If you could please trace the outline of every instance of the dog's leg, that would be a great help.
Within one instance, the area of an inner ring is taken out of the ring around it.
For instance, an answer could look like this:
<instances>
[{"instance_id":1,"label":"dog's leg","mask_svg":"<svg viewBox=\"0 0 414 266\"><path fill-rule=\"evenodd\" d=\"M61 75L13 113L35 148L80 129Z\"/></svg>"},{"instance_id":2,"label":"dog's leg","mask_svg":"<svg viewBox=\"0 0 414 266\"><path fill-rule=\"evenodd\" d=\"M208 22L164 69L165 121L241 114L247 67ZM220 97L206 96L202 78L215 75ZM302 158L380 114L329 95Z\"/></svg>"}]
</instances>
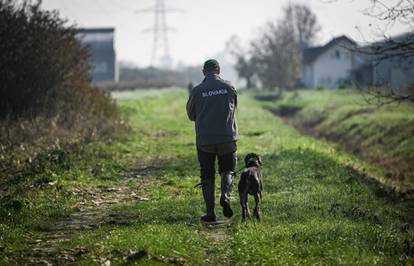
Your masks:
<instances>
[{"instance_id":1,"label":"dog's leg","mask_svg":"<svg viewBox=\"0 0 414 266\"><path fill-rule=\"evenodd\" d=\"M253 215L260 221L261 219L261 213L260 209L261 205L261 198L260 193L258 193L254 195L255 201L255 205L256 203Z\"/></svg>"},{"instance_id":2,"label":"dog's leg","mask_svg":"<svg viewBox=\"0 0 414 266\"><path fill-rule=\"evenodd\" d=\"M248 207L248 201L247 196L248 196L247 192L241 191L239 193L241 208L242 206L242 218L243 222L246 218L250 218L250 215Z\"/></svg>"},{"instance_id":3,"label":"dog's leg","mask_svg":"<svg viewBox=\"0 0 414 266\"><path fill-rule=\"evenodd\" d=\"M245 207L245 197L244 192L240 191L239 190L239 195L240 203L242 210L242 220L245 220L246 216Z\"/></svg>"},{"instance_id":4,"label":"dog's leg","mask_svg":"<svg viewBox=\"0 0 414 266\"><path fill-rule=\"evenodd\" d=\"M248 206L248 185L249 187L248 180L248 171L247 173L246 171L241 174L240 179L238 186L239 196L240 202L242 209L242 218L243 222L246 218L250 218L250 216Z\"/></svg>"},{"instance_id":5,"label":"dog's leg","mask_svg":"<svg viewBox=\"0 0 414 266\"><path fill-rule=\"evenodd\" d=\"M245 206L246 210L246 216L249 220L251 217L250 212L248 204L248 193L246 193L246 197L245 202L246 202L245 204L246 208Z\"/></svg>"}]
</instances>

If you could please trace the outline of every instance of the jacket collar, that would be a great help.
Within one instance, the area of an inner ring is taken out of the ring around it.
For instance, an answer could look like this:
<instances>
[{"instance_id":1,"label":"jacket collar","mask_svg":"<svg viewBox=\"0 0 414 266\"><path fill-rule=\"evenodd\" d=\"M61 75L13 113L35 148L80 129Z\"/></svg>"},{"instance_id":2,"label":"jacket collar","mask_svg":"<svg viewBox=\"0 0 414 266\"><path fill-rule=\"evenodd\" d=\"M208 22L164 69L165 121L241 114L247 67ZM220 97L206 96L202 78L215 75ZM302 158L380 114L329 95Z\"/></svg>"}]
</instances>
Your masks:
<instances>
[{"instance_id":1,"label":"jacket collar","mask_svg":"<svg viewBox=\"0 0 414 266\"><path fill-rule=\"evenodd\" d=\"M204 79L203 82L207 81L208 80L219 80L221 79L219 75L214 73L209 73L211 74L207 74Z\"/></svg>"}]
</instances>

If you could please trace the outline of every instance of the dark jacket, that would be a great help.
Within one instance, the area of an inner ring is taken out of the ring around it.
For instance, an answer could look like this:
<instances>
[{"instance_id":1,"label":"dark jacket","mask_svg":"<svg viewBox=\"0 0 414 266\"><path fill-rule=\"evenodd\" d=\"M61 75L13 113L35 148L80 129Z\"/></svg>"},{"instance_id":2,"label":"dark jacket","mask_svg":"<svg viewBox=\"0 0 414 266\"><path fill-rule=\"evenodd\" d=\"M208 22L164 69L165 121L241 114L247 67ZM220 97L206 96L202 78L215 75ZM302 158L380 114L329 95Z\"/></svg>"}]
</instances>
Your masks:
<instances>
[{"instance_id":1,"label":"dark jacket","mask_svg":"<svg viewBox=\"0 0 414 266\"><path fill-rule=\"evenodd\" d=\"M236 118L237 96L236 89L227 81L222 80L217 74L211 74L206 76L202 83L193 88L187 103L187 113L190 120L195 121L196 139L197 146L218 144L236 141L238 137Z\"/></svg>"}]
</instances>

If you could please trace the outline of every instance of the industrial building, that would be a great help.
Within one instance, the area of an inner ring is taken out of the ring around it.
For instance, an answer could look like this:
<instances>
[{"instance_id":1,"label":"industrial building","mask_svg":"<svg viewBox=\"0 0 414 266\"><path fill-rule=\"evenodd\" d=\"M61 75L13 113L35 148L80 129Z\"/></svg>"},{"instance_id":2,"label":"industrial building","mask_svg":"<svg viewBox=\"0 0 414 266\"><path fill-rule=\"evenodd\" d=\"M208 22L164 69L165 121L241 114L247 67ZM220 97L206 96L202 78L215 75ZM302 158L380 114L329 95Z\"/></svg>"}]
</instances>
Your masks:
<instances>
[{"instance_id":1,"label":"industrial building","mask_svg":"<svg viewBox=\"0 0 414 266\"><path fill-rule=\"evenodd\" d=\"M116 82L118 78L116 58L116 53L114 47L114 36L115 28L82 28L78 30L78 37L82 44L88 49L90 56L91 73L92 83L97 84L108 82Z\"/></svg>"}]
</instances>

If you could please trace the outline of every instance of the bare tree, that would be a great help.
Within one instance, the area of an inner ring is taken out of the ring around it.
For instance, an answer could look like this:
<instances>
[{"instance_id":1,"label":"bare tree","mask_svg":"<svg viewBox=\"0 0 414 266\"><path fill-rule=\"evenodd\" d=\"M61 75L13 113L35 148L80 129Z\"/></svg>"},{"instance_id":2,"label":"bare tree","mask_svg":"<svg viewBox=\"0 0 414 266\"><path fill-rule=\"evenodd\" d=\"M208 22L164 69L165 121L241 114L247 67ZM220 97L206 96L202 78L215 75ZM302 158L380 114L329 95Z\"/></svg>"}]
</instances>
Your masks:
<instances>
[{"instance_id":1,"label":"bare tree","mask_svg":"<svg viewBox=\"0 0 414 266\"><path fill-rule=\"evenodd\" d=\"M257 67L257 74L262 83L266 87L270 87L289 88L293 87L298 80L301 60L301 52L303 48L311 44L315 39L320 27L317 22L316 16L307 5L289 4L284 9L284 15L282 19L276 22L268 22L259 38L251 42L251 60Z\"/></svg>"},{"instance_id":2,"label":"bare tree","mask_svg":"<svg viewBox=\"0 0 414 266\"><path fill-rule=\"evenodd\" d=\"M386 24L382 30L383 41L373 43L366 47L354 50L368 58L375 67L386 61L392 62L399 65L404 69L412 69L414 66L414 0L370 0L371 4L364 10L364 14ZM394 102L403 102L414 103L414 85L410 84L401 88L394 88L387 84L383 84L381 87L373 86L366 88L358 88L364 90L368 94L367 101L379 104L386 104ZM404 35L391 37L387 33L386 28L398 23L406 26L408 33ZM337 0L330 2L337 2Z\"/></svg>"},{"instance_id":3,"label":"bare tree","mask_svg":"<svg viewBox=\"0 0 414 266\"><path fill-rule=\"evenodd\" d=\"M302 48L313 44L319 31L321 30L321 28L317 21L317 17L308 6L299 4L293 4L291 3L286 6L284 10L285 14L284 22L288 24L290 28L293 32L297 42Z\"/></svg>"},{"instance_id":4,"label":"bare tree","mask_svg":"<svg viewBox=\"0 0 414 266\"><path fill-rule=\"evenodd\" d=\"M235 59L235 63L234 67L239 77L246 81L246 88L255 88L256 84L252 81L257 71L257 65L252 61L251 54L247 52L241 47L240 43L240 39L236 36L232 36L226 45Z\"/></svg>"},{"instance_id":5,"label":"bare tree","mask_svg":"<svg viewBox=\"0 0 414 266\"><path fill-rule=\"evenodd\" d=\"M367 8L365 13L370 16L372 16L388 23L400 22L401 23L406 24L412 27L414 26L414 1L410 0L393 0L389 1L377 0L371 0L372 5L368 8Z\"/></svg>"},{"instance_id":6,"label":"bare tree","mask_svg":"<svg viewBox=\"0 0 414 266\"><path fill-rule=\"evenodd\" d=\"M370 55L374 55L376 60L379 61L395 58L407 62L408 60L410 64L414 64L414 33L410 31L414 30L414 0L393 0L389 1L375 0L371 0L371 6L365 9L364 13L381 21L385 22L387 26L396 23L400 23L406 25L408 30L411 32L404 36L393 37L387 36L387 32L384 28L382 33L385 41L372 44L370 49L364 50L363 52Z\"/></svg>"},{"instance_id":7,"label":"bare tree","mask_svg":"<svg viewBox=\"0 0 414 266\"><path fill-rule=\"evenodd\" d=\"M293 86L297 79L299 74L299 52L298 45L294 38L293 32L287 25L282 23L276 24L272 23L268 23L265 31L260 39L256 40L251 43L252 55L252 60L258 67L258 76L264 86L270 88L276 87L283 88L289 88Z\"/></svg>"},{"instance_id":8,"label":"bare tree","mask_svg":"<svg viewBox=\"0 0 414 266\"><path fill-rule=\"evenodd\" d=\"M378 87L374 86L367 89L363 91L366 102L380 106L389 104L394 103L400 103L404 102L409 103L414 103L414 86L411 85L402 90L389 87L383 88L385 87Z\"/></svg>"},{"instance_id":9,"label":"bare tree","mask_svg":"<svg viewBox=\"0 0 414 266\"><path fill-rule=\"evenodd\" d=\"M405 68L414 68L414 1L410 0L387 1L377 0L372 0L372 6L366 10L366 14L386 23L388 25L398 23L406 25L410 32L404 36L388 37L384 29L384 41L371 45L370 49L365 49L363 53L370 55L376 65L386 60L397 62ZM410 84L402 88L394 88L390 86L379 88L374 87L369 89L370 101L374 101L379 104L386 104L394 102L405 102L414 103L414 85Z\"/></svg>"}]
</instances>

